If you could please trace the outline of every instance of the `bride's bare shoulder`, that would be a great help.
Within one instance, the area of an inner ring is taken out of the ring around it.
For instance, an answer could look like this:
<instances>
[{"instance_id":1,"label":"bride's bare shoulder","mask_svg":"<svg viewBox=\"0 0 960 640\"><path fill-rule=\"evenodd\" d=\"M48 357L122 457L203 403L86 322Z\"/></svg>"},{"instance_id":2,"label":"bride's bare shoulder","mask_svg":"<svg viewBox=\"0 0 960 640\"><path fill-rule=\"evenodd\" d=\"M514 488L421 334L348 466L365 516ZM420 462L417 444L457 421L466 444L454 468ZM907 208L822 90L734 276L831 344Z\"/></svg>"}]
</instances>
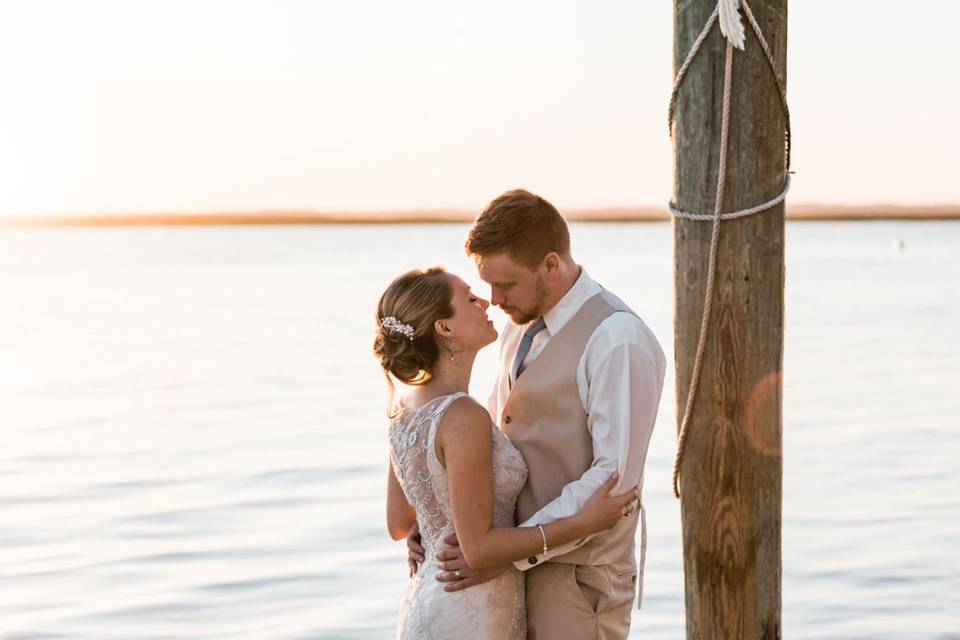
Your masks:
<instances>
[{"instance_id":1,"label":"bride's bare shoulder","mask_svg":"<svg viewBox=\"0 0 960 640\"><path fill-rule=\"evenodd\" d=\"M481 433L488 433L492 423L489 413L478 401L469 396L462 396L452 402L444 415L439 428L452 434Z\"/></svg>"},{"instance_id":2,"label":"bride's bare shoulder","mask_svg":"<svg viewBox=\"0 0 960 640\"><path fill-rule=\"evenodd\" d=\"M448 453L460 452L458 459L473 456L478 460L484 459L488 455L491 439L492 422L486 409L470 396L463 396L453 401L446 411L437 427L435 449L439 462L446 468L447 464L446 459Z\"/></svg>"}]
</instances>

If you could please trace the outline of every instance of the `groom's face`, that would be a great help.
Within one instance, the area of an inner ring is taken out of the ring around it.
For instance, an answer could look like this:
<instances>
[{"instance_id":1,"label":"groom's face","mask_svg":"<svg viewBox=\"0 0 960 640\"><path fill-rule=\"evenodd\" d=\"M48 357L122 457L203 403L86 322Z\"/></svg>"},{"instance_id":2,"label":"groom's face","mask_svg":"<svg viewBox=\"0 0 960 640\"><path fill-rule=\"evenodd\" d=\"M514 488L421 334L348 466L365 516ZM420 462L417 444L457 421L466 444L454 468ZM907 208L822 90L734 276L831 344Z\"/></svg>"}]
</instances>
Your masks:
<instances>
[{"instance_id":1,"label":"groom's face","mask_svg":"<svg viewBox=\"0 0 960 640\"><path fill-rule=\"evenodd\" d=\"M526 324L542 316L547 295L543 274L537 269L532 269L515 261L506 254L495 254L475 257L480 278L491 286L491 303L502 309L517 324Z\"/></svg>"}]
</instances>

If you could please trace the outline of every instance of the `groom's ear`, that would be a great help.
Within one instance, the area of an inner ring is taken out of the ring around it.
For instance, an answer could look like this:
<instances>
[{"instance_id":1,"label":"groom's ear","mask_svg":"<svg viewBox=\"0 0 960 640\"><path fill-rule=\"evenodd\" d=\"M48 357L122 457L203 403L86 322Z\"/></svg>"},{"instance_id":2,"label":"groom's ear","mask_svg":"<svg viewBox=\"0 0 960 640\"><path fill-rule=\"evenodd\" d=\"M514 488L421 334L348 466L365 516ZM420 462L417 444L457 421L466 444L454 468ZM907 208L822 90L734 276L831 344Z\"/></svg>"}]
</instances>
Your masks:
<instances>
[{"instance_id":1,"label":"groom's ear","mask_svg":"<svg viewBox=\"0 0 960 640\"><path fill-rule=\"evenodd\" d=\"M561 263L561 259L558 253L554 252L549 252L544 258L541 264L549 275L558 273Z\"/></svg>"}]
</instances>

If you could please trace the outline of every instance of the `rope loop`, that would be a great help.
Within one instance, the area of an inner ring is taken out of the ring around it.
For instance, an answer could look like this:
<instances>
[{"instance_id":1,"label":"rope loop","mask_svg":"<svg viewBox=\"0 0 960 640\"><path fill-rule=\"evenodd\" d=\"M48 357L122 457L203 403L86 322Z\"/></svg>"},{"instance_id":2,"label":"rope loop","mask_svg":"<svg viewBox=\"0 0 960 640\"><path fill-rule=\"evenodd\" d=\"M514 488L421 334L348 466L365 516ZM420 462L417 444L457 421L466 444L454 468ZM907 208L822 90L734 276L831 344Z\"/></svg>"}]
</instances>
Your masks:
<instances>
[{"instance_id":1,"label":"rope loop","mask_svg":"<svg viewBox=\"0 0 960 640\"><path fill-rule=\"evenodd\" d=\"M720 219L725 221L753 215L770 209L784 201L790 187L791 181L791 177L788 171L784 176L784 188L779 194L770 200L762 204L746 209L738 211L725 213L720 214ZM716 215L712 214L693 213L677 208L675 204L671 201L668 205L669 210L673 216L697 221L712 221Z\"/></svg>"}]
</instances>

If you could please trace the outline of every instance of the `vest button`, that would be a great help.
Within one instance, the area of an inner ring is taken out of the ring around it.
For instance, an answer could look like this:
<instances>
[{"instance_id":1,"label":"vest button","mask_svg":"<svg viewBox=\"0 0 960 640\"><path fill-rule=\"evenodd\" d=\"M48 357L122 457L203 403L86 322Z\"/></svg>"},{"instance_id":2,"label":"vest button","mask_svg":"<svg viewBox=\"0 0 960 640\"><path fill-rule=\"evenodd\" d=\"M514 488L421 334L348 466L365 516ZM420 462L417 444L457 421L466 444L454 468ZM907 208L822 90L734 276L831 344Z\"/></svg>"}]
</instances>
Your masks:
<instances>
[{"instance_id":1,"label":"vest button","mask_svg":"<svg viewBox=\"0 0 960 640\"><path fill-rule=\"evenodd\" d=\"M504 419L504 422L508 424L512 422L512 420L511 416L507 415Z\"/></svg>"},{"instance_id":2,"label":"vest button","mask_svg":"<svg viewBox=\"0 0 960 640\"><path fill-rule=\"evenodd\" d=\"M538 561L536 557L534 556L532 556L528 558L528 562L530 565L534 565L537 564Z\"/></svg>"}]
</instances>

